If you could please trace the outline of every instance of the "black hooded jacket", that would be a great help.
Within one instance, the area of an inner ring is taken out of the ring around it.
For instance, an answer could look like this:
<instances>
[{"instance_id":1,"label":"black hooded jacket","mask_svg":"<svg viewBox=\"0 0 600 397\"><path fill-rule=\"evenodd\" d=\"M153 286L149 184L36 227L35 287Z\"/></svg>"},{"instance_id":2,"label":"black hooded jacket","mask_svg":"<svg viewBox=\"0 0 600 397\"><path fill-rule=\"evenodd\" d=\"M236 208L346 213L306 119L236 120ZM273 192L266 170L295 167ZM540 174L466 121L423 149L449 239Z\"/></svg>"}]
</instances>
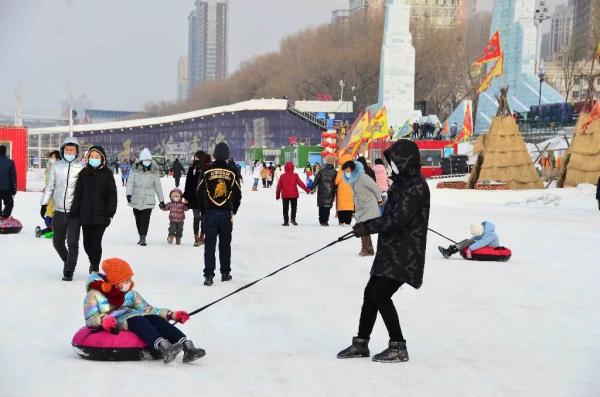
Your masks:
<instances>
[{"instance_id":1,"label":"black hooded jacket","mask_svg":"<svg viewBox=\"0 0 600 397\"><path fill-rule=\"evenodd\" d=\"M312 190L318 189L317 194L317 205L320 207L333 207L336 191L335 181L337 174L337 172L331 164L326 164L319 172L316 176L313 185Z\"/></svg>"},{"instance_id":2,"label":"black hooded jacket","mask_svg":"<svg viewBox=\"0 0 600 397\"><path fill-rule=\"evenodd\" d=\"M391 178L394 182L388 193L388 199L384 208L383 215L365 223L370 234L379 233L377 251L371 271L372 275L384 277L407 283L417 289L422 286L430 205L430 192L427 184L420 172L420 156L419 149L413 141L401 139L383 153L389 164L393 161L398 170L398 174L394 173Z\"/></svg>"},{"instance_id":3,"label":"black hooded jacket","mask_svg":"<svg viewBox=\"0 0 600 397\"><path fill-rule=\"evenodd\" d=\"M117 207L117 193L116 186L113 174L106 161L106 156L103 148L99 146L92 146L89 151L95 150L102 154L102 163L99 168L95 169L88 165L79 173L75 189L73 201L70 212L71 217L79 218L80 225L106 225L110 223L109 219L115 215Z\"/></svg>"},{"instance_id":4,"label":"black hooded jacket","mask_svg":"<svg viewBox=\"0 0 600 397\"><path fill-rule=\"evenodd\" d=\"M200 175L198 183L197 192L198 208L203 213L210 209L222 210L226 210L236 214L241 204L241 190L239 182L237 178L237 170L233 170L224 160L217 159Z\"/></svg>"}]
</instances>

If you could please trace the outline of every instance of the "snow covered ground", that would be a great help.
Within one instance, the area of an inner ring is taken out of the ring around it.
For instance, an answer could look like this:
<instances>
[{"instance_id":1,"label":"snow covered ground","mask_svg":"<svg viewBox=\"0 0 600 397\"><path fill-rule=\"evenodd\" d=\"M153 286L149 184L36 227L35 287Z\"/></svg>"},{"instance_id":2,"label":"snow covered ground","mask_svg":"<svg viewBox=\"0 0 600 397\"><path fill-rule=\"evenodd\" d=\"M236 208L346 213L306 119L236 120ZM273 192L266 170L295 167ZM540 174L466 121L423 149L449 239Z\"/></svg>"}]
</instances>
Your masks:
<instances>
[{"instance_id":1,"label":"snow covered ground","mask_svg":"<svg viewBox=\"0 0 600 397\"><path fill-rule=\"evenodd\" d=\"M356 331L363 290L367 280L372 259L358 257L359 239L354 239L335 246L202 312L180 328L208 353L206 357L191 365L182 365L180 359L166 367L160 362L101 363L79 359L70 346L72 336L83 323L82 304L88 265L82 246L74 283L60 282L61 266L50 240L33 238L33 228L39 223L39 192L18 193L14 215L26 225L22 234L0 236L0 369L0 396L135 396L140 395L209 396L600 396L600 260L600 215L590 185L576 189L515 192L432 190L431 227L456 239L466 236L470 222L485 219L495 222L502 243L513 249L513 257L509 263L475 263L456 258L444 261L436 247L448 243L434 234L429 235L424 283L420 291L404 286L395 297L410 356L410 362L390 365L374 363L368 359L336 360L336 353L348 345ZM281 204L274 199L274 190L251 191L246 183L241 210L235 220L233 246L233 282L202 286L203 248L192 248L191 213L185 226L184 246L166 245L167 214L155 209L151 222L148 247L137 247L134 220L121 188L118 213L104 238L104 257L121 256L134 267L136 287L148 301L158 306L192 310L316 249L347 232L348 228L318 226L316 196L301 195L297 227L281 228ZM379 318L369 347L375 354L387 346L387 334ZM166 194L173 186L173 178L163 180Z\"/></svg>"}]
</instances>

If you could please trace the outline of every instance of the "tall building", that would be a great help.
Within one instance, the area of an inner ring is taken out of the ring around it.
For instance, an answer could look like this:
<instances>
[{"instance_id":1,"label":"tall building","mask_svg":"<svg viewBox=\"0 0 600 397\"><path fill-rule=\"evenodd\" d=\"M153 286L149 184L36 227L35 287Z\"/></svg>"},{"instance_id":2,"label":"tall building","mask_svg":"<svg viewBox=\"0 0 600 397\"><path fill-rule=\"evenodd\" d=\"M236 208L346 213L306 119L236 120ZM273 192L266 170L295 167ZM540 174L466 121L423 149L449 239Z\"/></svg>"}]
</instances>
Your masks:
<instances>
[{"instance_id":1,"label":"tall building","mask_svg":"<svg viewBox=\"0 0 600 397\"><path fill-rule=\"evenodd\" d=\"M195 8L188 17L188 85L190 90L209 81L224 80L227 76L228 50L228 0L196 0Z\"/></svg>"},{"instance_id":2,"label":"tall building","mask_svg":"<svg viewBox=\"0 0 600 397\"><path fill-rule=\"evenodd\" d=\"M573 27L573 8L565 5L558 5L555 10L552 16L551 21L549 41L548 55L563 51L568 48L571 42L571 38Z\"/></svg>"},{"instance_id":3,"label":"tall building","mask_svg":"<svg viewBox=\"0 0 600 397\"><path fill-rule=\"evenodd\" d=\"M600 0L573 0L574 9L573 14L573 28L572 37L574 48L575 57L578 59L583 59L591 56L600 38L600 8Z\"/></svg>"},{"instance_id":4,"label":"tall building","mask_svg":"<svg viewBox=\"0 0 600 397\"><path fill-rule=\"evenodd\" d=\"M464 20L470 14L470 9L474 9L477 6L475 0L406 0L406 4L411 6L411 20L430 20L435 24L441 26L447 26ZM385 7L385 0L349 0L349 9L351 13L366 11L370 14L383 11Z\"/></svg>"},{"instance_id":5,"label":"tall building","mask_svg":"<svg viewBox=\"0 0 600 397\"><path fill-rule=\"evenodd\" d=\"M549 59L552 54L551 49L551 32L547 32L542 34L540 57L545 60Z\"/></svg>"},{"instance_id":6,"label":"tall building","mask_svg":"<svg viewBox=\"0 0 600 397\"><path fill-rule=\"evenodd\" d=\"M177 100L180 101L184 100L187 96L189 84L188 71L188 60L187 56L181 56L178 61L177 88Z\"/></svg>"}]
</instances>

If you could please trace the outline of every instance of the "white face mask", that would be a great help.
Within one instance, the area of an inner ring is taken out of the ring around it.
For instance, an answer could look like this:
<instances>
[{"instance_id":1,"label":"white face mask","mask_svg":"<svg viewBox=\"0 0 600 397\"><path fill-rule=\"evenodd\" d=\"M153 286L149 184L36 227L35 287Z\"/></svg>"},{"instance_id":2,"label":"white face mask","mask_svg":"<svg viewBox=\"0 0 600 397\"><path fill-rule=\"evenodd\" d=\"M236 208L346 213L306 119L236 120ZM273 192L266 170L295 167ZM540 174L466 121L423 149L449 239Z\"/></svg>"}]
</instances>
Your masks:
<instances>
[{"instance_id":1,"label":"white face mask","mask_svg":"<svg viewBox=\"0 0 600 397\"><path fill-rule=\"evenodd\" d=\"M128 292L131 286L131 282L129 282L122 284L122 285L119 289L123 292Z\"/></svg>"},{"instance_id":2,"label":"white face mask","mask_svg":"<svg viewBox=\"0 0 600 397\"><path fill-rule=\"evenodd\" d=\"M390 163L390 166L392 170L395 174L399 175L399 171L396 165L392 160Z\"/></svg>"},{"instance_id":3,"label":"white face mask","mask_svg":"<svg viewBox=\"0 0 600 397\"><path fill-rule=\"evenodd\" d=\"M345 176L348 178L352 177L351 176L351 172L345 172Z\"/></svg>"}]
</instances>

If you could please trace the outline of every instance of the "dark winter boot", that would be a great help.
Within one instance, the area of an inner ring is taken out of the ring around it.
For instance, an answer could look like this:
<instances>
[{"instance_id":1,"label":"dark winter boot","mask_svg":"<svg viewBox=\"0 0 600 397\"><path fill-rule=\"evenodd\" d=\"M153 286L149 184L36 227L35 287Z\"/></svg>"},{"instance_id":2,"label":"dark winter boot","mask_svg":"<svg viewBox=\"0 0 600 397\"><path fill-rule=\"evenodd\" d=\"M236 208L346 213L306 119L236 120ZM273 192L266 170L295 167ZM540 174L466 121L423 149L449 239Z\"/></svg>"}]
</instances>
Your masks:
<instances>
[{"instance_id":1,"label":"dark winter boot","mask_svg":"<svg viewBox=\"0 0 600 397\"><path fill-rule=\"evenodd\" d=\"M372 242L371 237L372 236L366 236L365 238L364 236L365 242L365 249L364 256L373 256L375 253Z\"/></svg>"},{"instance_id":2,"label":"dark winter boot","mask_svg":"<svg viewBox=\"0 0 600 397\"><path fill-rule=\"evenodd\" d=\"M224 282L232 280L232 276L229 274L222 274L222 282Z\"/></svg>"},{"instance_id":3,"label":"dark winter boot","mask_svg":"<svg viewBox=\"0 0 600 397\"><path fill-rule=\"evenodd\" d=\"M206 354L205 350L200 348L195 348L192 341L186 340L183 344L183 350L184 354L183 359L183 363L189 363L198 359L202 357Z\"/></svg>"},{"instance_id":4,"label":"dark winter boot","mask_svg":"<svg viewBox=\"0 0 600 397\"><path fill-rule=\"evenodd\" d=\"M71 271L63 270L63 274L62 281L72 281L73 279L73 273L75 272Z\"/></svg>"},{"instance_id":5,"label":"dark winter boot","mask_svg":"<svg viewBox=\"0 0 600 397\"><path fill-rule=\"evenodd\" d=\"M369 339L362 339L357 337L353 337L351 346L341 351L337 355L337 359L357 358L362 357L370 357L370 352L368 347Z\"/></svg>"},{"instance_id":6,"label":"dark winter boot","mask_svg":"<svg viewBox=\"0 0 600 397\"><path fill-rule=\"evenodd\" d=\"M213 278L215 277L210 276L206 276L208 277L205 277L204 285L207 286L212 286L213 284Z\"/></svg>"},{"instance_id":7,"label":"dark winter boot","mask_svg":"<svg viewBox=\"0 0 600 397\"><path fill-rule=\"evenodd\" d=\"M451 245L446 249L440 246L438 248L441 253L444 257L445 259L449 259L451 255L458 252L458 250L455 245Z\"/></svg>"},{"instance_id":8,"label":"dark winter boot","mask_svg":"<svg viewBox=\"0 0 600 397\"><path fill-rule=\"evenodd\" d=\"M140 245L142 241L142 237L140 234L139 237L137 244Z\"/></svg>"},{"instance_id":9,"label":"dark winter boot","mask_svg":"<svg viewBox=\"0 0 600 397\"><path fill-rule=\"evenodd\" d=\"M368 248L367 243L367 237L363 236L362 238L361 236L361 251L359 252L359 256L367 256L367 252Z\"/></svg>"},{"instance_id":10,"label":"dark winter boot","mask_svg":"<svg viewBox=\"0 0 600 397\"><path fill-rule=\"evenodd\" d=\"M173 238L175 237L171 236L168 236L167 240L168 244L172 244L173 242Z\"/></svg>"},{"instance_id":11,"label":"dark winter boot","mask_svg":"<svg viewBox=\"0 0 600 397\"><path fill-rule=\"evenodd\" d=\"M139 245L144 246L148 245L146 243L146 236L144 235L140 235L140 240Z\"/></svg>"},{"instance_id":12,"label":"dark winter boot","mask_svg":"<svg viewBox=\"0 0 600 397\"><path fill-rule=\"evenodd\" d=\"M42 230L41 227L37 226L35 229L35 234L36 238L42 237L40 236L42 235L41 230Z\"/></svg>"},{"instance_id":13,"label":"dark winter boot","mask_svg":"<svg viewBox=\"0 0 600 397\"><path fill-rule=\"evenodd\" d=\"M289 223L287 222L285 222L281 225L284 226L289 226Z\"/></svg>"},{"instance_id":14,"label":"dark winter boot","mask_svg":"<svg viewBox=\"0 0 600 397\"><path fill-rule=\"evenodd\" d=\"M159 338L155 344L155 349L159 351L162 355L164 364L167 364L175 359L177 355L181 352L183 348L183 344L180 343L172 344L163 338Z\"/></svg>"},{"instance_id":15,"label":"dark winter boot","mask_svg":"<svg viewBox=\"0 0 600 397\"><path fill-rule=\"evenodd\" d=\"M92 272L98 273L99 271L99 265L90 265L89 270L89 274L94 273Z\"/></svg>"},{"instance_id":16,"label":"dark winter boot","mask_svg":"<svg viewBox=\"0 0 600 397\"><path fill-rule=\"evenodd\" d=\"M299 225L298 224L295 220L291 220L291 222L290 223L295 226Z\"/></svg>"},{"instance_id":17,"label":"dark winter boot","mask_svg":"<svg viewBox=\"0 0 600 397\"><path fill-rule=\"evenodd\" d=\"M176 245L181 245L181 238L176 238Z\"/></svg>"},{"instance_id":18,"label":"dark winter boot","mask_svg":"<svg viewBox=\"0 0 600 397\"><path fill-rule=\"evenodd\" d=\"M408 353L406 347L406 342L401 342L389 341L389 347L382 352L373 356L372 360L376 362L388 363L399 362L405 362L409 360Z\"/></svg>"},{"instance_id":19,"label":"dark winter boot","mask_svg":"<svg viewBox=\"0 0 600 397\"><path fill-rule=\"evenodd\" d=\"M194 247L198 247L204 244L204 237L201 235L195 235L195 238Z\"/></svg>"}]
</instances>

